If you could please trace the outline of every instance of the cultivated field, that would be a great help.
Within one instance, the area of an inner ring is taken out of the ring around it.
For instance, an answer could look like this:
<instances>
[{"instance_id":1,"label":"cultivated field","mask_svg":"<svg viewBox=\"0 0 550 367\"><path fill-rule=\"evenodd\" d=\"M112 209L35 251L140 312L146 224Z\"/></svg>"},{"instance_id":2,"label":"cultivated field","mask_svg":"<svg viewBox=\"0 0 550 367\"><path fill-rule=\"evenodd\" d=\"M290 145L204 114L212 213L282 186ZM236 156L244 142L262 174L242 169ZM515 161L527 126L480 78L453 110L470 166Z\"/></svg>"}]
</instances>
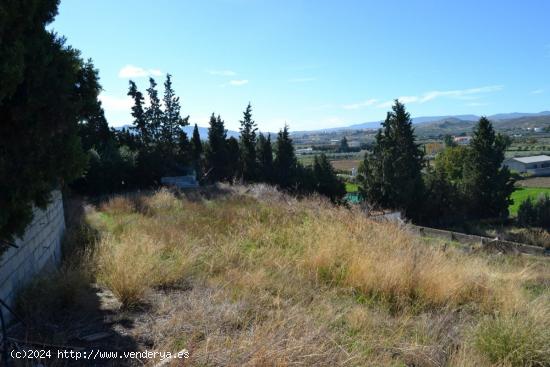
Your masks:
<instances>
[{"instance_id":1,"label":"cultivated field","mask_svg":"<svg viewBox=\"0 0 550 367\"><path fill-rule=\"evenodd\" d=\"M54 339L61 344L70 332L61 333L63 322L75 318L84 324L89 317L83 314L85 295L94 294L102 317L100 324L112 334L104 340L105 345L176 352L186 347L191 355L185 366L477 366L550 366L550 266L546 258L463 252L436 239L426 242L395 224L373 222L357 211L336 207L316 198L298 201L265 186L231 188L225 187L181 197L165 190L154 193L117 196L95 207L88 207L79 231L73 231L68 243L87 244L86 250L75 251L60 273L35 284L22 298L19 309L40 331L27 332L26 337ZM45 319L59 321L54 328L39 322Z\"/></svg>"},{"instance_id":2,"label":"cultivated field","mask_svg":"<svg viewBox=\"0 0 550 367\"><path fill-rule=\"evenodd\" d=\"M512 205L510 205L509 210L511 216L516 216L521 203L529 198L535 200L541 195L550 195L550 188L538 187L519 187L512 193L511 198L514 201Z\"/></svg>"},{"instance_id":3,"label":"cultivated field","mask_svg":"<svg viewBox=\"0 0 550 367\"><path fill-rule=\"evenodd\" d=\"M350 159L346 159L344 160L335 160L331 161L331 163L336 170L346 171L350 171L354 168L356 169L358 168L361 161L362 160Z\"/></svg>"},{"instance_id":4,"label":"cultivated field","mask_svg":"<svg viewBox=\"0 0 550 367\"><path fill-rule=\"evenodd\" d=\"M531 178L527 178L516 182L516 186L523 187L535 187L546 188L550 188L550 177L533 177Z\"/></svg>"}]
</instances>

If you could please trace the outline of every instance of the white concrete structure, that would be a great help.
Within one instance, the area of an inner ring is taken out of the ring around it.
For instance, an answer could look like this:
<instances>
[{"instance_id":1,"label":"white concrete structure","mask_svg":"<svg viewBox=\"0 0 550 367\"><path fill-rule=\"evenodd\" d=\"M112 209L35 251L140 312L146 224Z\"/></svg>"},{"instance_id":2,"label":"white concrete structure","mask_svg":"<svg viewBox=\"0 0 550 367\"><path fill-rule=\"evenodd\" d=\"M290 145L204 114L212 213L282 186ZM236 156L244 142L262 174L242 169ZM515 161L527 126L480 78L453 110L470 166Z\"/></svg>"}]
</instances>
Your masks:
<instances>
[{"instance_id":1,"label":"white concrete structure","mask_svg":"<svg viewBox=\"0 0 550 367\"><path fill-rule=\"evenodd\" d=\"M14 303L17 292L30 281L38 273L48 267L53 267L59 265L61 258L61 241L65 228L65 223L62 196L60 191L53 191L50 206L43 210L35 208L33 220L27 227L23 237L15 240L15 247L9 247L0 256L0 298L10 306ZM0 306L1 313L10 321L11 316L4 308Z\"/></svg>"},{"instance_id":2,"label":"white concrete structure","mask_svg":"<svg viewBox=\"0 0 550 367\"><path fill-rule=\"evenodd\" d=\"M516 171L520 173L527 173L536 176L550 176L550 156L544 155L537 155L539 156L517 157L511 158L504 161L504 165L508 166L512 170Z\"/></svg>"}]
</instances>

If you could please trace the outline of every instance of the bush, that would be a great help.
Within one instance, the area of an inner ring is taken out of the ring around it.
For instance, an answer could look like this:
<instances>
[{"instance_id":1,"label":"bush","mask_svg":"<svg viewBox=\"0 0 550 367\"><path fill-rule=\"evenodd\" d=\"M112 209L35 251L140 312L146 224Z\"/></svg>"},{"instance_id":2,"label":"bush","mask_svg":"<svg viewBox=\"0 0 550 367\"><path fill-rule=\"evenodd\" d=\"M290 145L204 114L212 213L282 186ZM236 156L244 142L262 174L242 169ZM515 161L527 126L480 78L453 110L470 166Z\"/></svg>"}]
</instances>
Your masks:
<instances>
[{"instance_id":1,"label":"bush","mask_svg":"<svg viewBox=\"0 0 550 367\"><path fill-rule=\"evenodd\" d=\"M540 196L534 203L531 198L529 198L520 204L518 211L518 221L519 225L526 227L530 226L550 229L550 196L546 195Z\"/></svg>"}]
</instances>

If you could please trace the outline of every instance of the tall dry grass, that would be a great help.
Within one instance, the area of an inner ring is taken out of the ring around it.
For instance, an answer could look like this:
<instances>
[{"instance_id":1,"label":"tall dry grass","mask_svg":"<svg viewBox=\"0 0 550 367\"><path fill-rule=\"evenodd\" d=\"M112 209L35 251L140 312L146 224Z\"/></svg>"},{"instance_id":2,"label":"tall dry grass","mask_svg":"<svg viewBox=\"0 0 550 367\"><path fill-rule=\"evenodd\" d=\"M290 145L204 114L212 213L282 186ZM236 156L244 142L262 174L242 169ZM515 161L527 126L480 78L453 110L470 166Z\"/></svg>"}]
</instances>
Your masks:
<instances>
[{"instance_id":1,"label":"tall dry grass","mask_svg":"<svg viewBox=\"0 0 550 367\"><path fill-rule=\"evenodd\" d=\"M127 308L145 301L151 305L149 321L140 323L135 332L147 334L157 348L189 348L196 365L400 365L433 366L549 365L550 357L542 346L548 337L546 323L540 321L548 316L550 273L547 260L537 258L467 254L455 248L427 244L403 227L371 221L357 211L335 207L318 197L297 201L265 186L226 188L206 195L180 196L164 189L150 194L117 196L89 212L86 218L101 235L90 261L96 281L111 289ZM168 293L158 288L173 289Z\"/></svg>"}]
</instances>

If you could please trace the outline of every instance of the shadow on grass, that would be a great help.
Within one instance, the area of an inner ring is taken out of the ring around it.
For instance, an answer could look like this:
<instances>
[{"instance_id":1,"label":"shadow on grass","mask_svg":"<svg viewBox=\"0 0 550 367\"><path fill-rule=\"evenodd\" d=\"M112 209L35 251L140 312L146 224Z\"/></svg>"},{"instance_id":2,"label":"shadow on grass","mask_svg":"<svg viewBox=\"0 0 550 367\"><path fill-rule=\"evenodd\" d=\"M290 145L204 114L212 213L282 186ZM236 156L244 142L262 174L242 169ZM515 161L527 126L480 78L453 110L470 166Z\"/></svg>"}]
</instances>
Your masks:
<instances>
[{"instance_id":1,"label":"shadow on grass","mask_svg":"<svg viewBox=\"0 0 550 367\"><path fill-rule=\"evenodd\" d=\"M82 200L73 198L65 200L65 213L67 228L64 240L63 260L60 268L43 274L22 290L18 297L16 310L20 318L8 330L8 345L11 356L21 356L30 351L42 351L41 358L11 358L11 366L35 366L39 361L45 366L80 366L84 365L103 366L126 366L143 365L144 361L126 358L122 353L140 350L140 344L132 337L133 321L122 312L120 303L108 290L98 287L94 282L91 258L98 235L85 221L85 206ZM118 352L117 358L105 358L107 352Z\"/></svg>"}]
</instances>

